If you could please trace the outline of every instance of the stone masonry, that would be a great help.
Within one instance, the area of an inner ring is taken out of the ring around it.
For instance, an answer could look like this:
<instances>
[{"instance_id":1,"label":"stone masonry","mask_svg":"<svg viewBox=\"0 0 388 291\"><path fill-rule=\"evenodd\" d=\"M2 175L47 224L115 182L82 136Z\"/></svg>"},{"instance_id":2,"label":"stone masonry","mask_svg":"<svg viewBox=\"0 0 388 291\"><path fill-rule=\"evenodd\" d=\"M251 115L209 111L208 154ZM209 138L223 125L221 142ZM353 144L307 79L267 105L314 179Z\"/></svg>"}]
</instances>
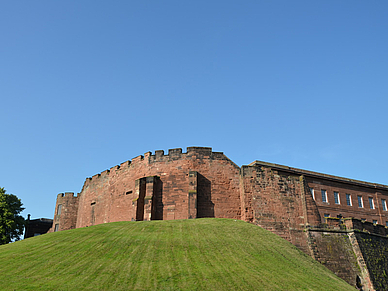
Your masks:
<instances>
[{"instance_id":1,"label":"stone masonry","mask_svg":"<svg viewBox=\"0 0 388 291\"><path fill-rule=\"evenodd\" d=\"M211 148L201 147L188 147L186 154L180 149L170 149L166 156L163 151L156 151L154 155L150 152L86 179L81 192L77 195L66 193L57 196L52 232L118 221L190 219L208 217L240 219L260 226L273 232L287 240L322 263L350 284L368 290L384 290L388 284L388 268L385 262L373 257L387 253L386 231L375 234L377 227L366 231L365 225L379 225L378 229L385 229L388 224L387 202L388 198L388 186L343 178L259 161L240 167L235 164L221 152L213 152ZM330 225L334 219L343 222L345 218L349 218L346 226ZM353 237L347 233L348 229L355 229ZM368 246L379 249L372 252ZM341 257L332 254L343 253ZM370 241L365 238L373 235Z\"/></svg>"}]
</instances>

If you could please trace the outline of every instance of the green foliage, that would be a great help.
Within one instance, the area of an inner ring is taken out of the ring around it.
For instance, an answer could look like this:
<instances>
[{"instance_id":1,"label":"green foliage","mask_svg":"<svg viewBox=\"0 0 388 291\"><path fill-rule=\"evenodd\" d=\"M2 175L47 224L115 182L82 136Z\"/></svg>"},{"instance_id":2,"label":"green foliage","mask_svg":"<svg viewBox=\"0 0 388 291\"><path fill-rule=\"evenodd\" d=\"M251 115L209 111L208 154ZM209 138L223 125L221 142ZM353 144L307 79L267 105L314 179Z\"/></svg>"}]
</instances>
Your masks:
<instances>
[{"instance_id":1,"label":"green foliage","mask_svg":"<svg viewBox=\"0 0 388 291\"><path fill-rule=\"evenodd\" d=\"M0 247L0 290L231 290L353 290L355 289L337 277L327 269L286 241L268 231L242 221L225 219L193 219L192 220L117 222L47 234L6 245Z\"/></svg>"},{"instance_id":2,"label":"green foliage","mask_svg":"<svg viewBox=\"0 0 388 291\"><path fill-rule=\"evenodd\" d=\"M16 196L12 194L6 194L5 188L0 188L0 244L6 244L14 240L19 240L23 233L25 222L24 218L19 213L25 209L22 206L21 200Z\"/></svg>"}]
</instances>

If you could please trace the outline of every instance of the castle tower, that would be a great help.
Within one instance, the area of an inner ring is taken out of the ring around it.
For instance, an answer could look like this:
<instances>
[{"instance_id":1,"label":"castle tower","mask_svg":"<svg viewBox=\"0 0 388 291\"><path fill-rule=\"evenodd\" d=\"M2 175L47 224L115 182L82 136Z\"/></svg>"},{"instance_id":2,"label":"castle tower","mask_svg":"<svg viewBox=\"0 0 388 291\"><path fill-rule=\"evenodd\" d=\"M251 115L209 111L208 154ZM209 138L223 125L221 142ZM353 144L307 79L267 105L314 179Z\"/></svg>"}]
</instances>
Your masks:
<instances>
[{"instance_id":1,"label":"castle tower","mask_svg":"<svg viewBox=\"0 0 388 291\"><path fill-rule=\"evenodd\" d=\"M57 195L56 205L55 210L53 223L52 227L48 232L54 232L58 231L71 229L75 228L77 219L78 205L78 197L73 194L75 193L69 192L61 193Z\"/></svg>"}]
</instances>

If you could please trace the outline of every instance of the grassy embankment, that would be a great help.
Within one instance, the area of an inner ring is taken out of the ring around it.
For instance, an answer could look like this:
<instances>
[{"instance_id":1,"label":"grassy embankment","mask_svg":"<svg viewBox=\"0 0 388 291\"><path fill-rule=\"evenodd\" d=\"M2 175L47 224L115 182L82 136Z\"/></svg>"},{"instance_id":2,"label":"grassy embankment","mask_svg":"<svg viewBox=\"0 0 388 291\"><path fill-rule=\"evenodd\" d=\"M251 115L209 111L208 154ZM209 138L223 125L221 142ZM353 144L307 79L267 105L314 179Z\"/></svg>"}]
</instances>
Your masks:
<instances>
[{"instance_id":1,"label":"grassy embankment","mask_svg":"<svg viewBox=\"0 0 388 291\"><path fill-rule=\"evenodd\" d=\"M355 290L318 263L298 250L291 244L275 235L256 226L240 221L221 219L198 219L192 220L137 222L119 222L48 234L7 245L0 246L0 290L192 290Z\"/></svg>"}]
</instances>

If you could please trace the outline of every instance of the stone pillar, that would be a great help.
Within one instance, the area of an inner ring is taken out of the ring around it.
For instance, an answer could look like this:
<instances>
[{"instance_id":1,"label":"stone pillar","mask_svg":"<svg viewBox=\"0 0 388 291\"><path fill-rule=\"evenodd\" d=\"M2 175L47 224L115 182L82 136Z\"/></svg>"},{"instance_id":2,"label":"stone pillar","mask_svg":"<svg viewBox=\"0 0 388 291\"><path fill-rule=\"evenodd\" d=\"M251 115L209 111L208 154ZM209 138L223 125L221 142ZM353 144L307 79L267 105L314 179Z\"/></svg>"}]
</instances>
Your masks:
<instances>
[{"instance_id":1,"label":"stone pillar","mask_svg":"<svg viewBox=\"0 0 388 291\"><path fill-rule=\"evenodd\" d=\"M197 187L198 183L197 176L197 172L195 171L190 171L189 174L189 182L188 201L188 217L189 219L193 219L197 218Z\"/></svg>"},{"instance_id":2,"label":"stone pillar","mask_svg":"<svg viewBox=\"0 0 388 291\"><path fill-rule=\"evenodd\" d=\"M149 221L151 220L152 212L153 207L152 206L156 179L155 176L149 176L151 177L146 177L145 193L144 202L144 213L143 218L145 221Z\"/></svg>"}]
</instances>

